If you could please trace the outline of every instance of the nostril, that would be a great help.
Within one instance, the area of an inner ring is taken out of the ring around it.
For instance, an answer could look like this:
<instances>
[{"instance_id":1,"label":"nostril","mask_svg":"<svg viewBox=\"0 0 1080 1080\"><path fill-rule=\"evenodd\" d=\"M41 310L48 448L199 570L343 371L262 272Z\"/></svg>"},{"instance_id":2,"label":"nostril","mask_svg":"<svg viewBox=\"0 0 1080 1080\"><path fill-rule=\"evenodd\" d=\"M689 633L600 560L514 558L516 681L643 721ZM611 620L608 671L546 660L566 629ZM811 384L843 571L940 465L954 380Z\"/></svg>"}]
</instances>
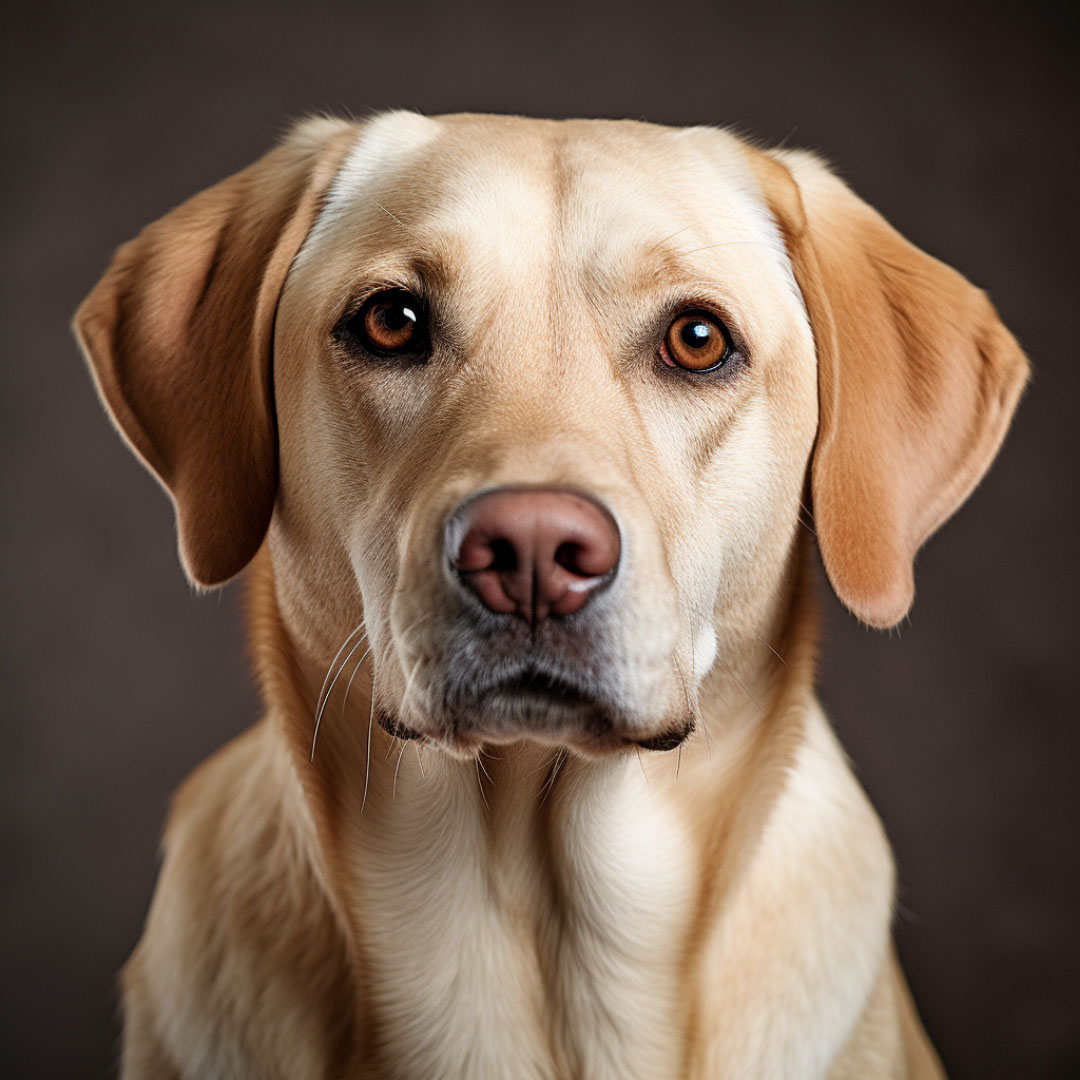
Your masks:
<instances>
[{"instance_id":1,"label":"nostril","mask_svg":"<svg viewBox=\"0 0 1080 1080\"><path fill-rule=\"evenodd\" d=\"M563 568L575 574L579 574L578 565L578 557L582 547L575 543L563 543L558 546L554 554L554 561Z\"/></svg>"},{"instance_id":2,"label":"nostril","mask_svg":"<svg viewBox=\"0 0 1080 1080\"><path fill-rule=\"evenodd\" d=\"M490 541L491 563L487 568L499 572L512 571L518 569L518 557L514 546L509 540L497 538Z\"/></svg>"},{"instance_id":3,"label":"nostril","mask_svg":"<svg viewBox=\"0 0 1080 1080\"><path fill-rule=\"evenodd\" d=\"M553 563L580 578L600 578L613 571L619 559L619 537L614 528L606 529L600 521L586 532L577 529L579 535L572 539L565 540L558 544L552 556Z\"/></svg>"},{"instance_id":4,"label":"nostril","mask_svg":"<svg viewBox=\"0 0 1080 1080\"><path fill-rule=\"evenodd\" d=\"M576 576L583 577L592 577L599 576L611 568L595 569L590 563L595 564L596 560L589 560L587 548L582 544L577 542L564 542L558 546L553 557L555 563Z\"/></svg>"},{"instance_id":5,"label":"nostril","mask_svg":"<svg viewBox=\"0 0 1080 1080\"><path fill-rule=\"evenodd\" d=\"M459 548L452 558L453 565L460 571L468 573L483 571L491 568L496 557L490 538L482 532L471 528L461 540Z\"/></svg>"},{"instance_id":6,"label":"nostril","mask_svg":"<svg viewBox=\"0 0 1080 1080\"><path fill-rule=\"evenodd\" d=\"M519 562L518 554L512 540L500 537L491 537L478 530L471 530L463 539L457 553L452 559L454 567L464 573L491 571L501 573L517 570Z\"/></svg>"}]
</instances>

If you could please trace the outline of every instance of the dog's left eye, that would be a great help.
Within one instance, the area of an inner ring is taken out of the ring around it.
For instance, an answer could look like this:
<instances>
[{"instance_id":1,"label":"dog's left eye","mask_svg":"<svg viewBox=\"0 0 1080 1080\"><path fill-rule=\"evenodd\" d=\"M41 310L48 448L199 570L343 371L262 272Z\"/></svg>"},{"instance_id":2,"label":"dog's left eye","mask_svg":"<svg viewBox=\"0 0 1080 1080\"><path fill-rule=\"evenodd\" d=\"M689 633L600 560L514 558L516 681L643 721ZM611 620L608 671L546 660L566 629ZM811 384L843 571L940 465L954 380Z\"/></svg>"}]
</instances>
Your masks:
<instances>
[{"instance_id":1,"label":"dog's left eye","mask_svg":"<svg viewBox=\"0 0 1080 1080\"><path fill-rule=\"evenodd\" d=\"M660 349L661 360L670 367L678 367L697 373L712 372L724 366L732 353L730 334L727 327L714 316L704 311L691 311L680 314L669 326Z\"/></svg>"},{"instance_id":2,"label":"dog's left eye","mask_svg":"<svg viewBox=\"0 0 1080 1080\"><path fill-rule=\"evenodd\" d=\"M381 356L409 355L421 352L427 347L427 322L422 302L412 293L399 289L390 289L379 292L368 298L357 312L346 319L338 329L337 336L357 343L370 353Z\"/></svg>"}]
</instances>

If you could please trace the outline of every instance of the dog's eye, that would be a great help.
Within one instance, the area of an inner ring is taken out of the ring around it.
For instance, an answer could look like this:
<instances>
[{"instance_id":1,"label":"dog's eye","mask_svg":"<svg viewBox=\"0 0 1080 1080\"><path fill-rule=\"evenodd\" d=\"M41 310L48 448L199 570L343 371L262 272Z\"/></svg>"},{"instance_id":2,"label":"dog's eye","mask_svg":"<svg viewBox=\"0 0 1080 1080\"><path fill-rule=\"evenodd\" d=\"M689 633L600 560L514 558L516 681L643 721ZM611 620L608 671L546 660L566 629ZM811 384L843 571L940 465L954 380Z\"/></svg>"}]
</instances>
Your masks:
<instances>
[{"instance_id":1,"label":"dog's eye","mask_svg":"<svg viewBox=\"0 0 1080 1080\"><path fill-rule=\"evenodd\" d=\"M700 311L683 312L672 322L665 335L660 352L662 361L672 368L676 366L699 373L717 370L727 362L731 353L731 340L727 328L713 315Z\"/></svg>"},{"instance_id":2,"label":"dog's eye","mask_svg":"<svg viewBox=\"0 0 1080 1080\"><path fill-rule=\"evenodd\" d=\"M340 330L343 335L356 341L365 349L374 354L389 356L403 354L414 354L423 350L427 343L426 319L421 301L410 292L399 289L390 289L372 295L356 313L347 319Z\"/></svg>"}]
</instances>

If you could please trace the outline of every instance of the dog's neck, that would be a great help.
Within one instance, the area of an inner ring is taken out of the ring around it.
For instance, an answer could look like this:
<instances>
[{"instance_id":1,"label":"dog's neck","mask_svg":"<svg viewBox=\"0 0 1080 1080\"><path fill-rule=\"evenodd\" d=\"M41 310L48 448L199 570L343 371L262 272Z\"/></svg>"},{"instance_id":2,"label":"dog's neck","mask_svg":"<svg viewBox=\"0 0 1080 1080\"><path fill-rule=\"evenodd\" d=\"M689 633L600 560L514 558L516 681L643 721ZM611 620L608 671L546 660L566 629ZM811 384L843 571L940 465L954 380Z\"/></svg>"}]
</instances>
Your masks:
<instances>
[{"instance_id":1,"label":"dog's neck","mask_svg":"<svg viewBox=\"0 0 1080 1080\"><path fill-rule=\"evenodd\" d=\"M737 698L705 692L697 731L680 751L627 753L589 760L531 744L494 747L471 761L393 738L371 721L369 673L357 677L347 711L336 704L325 712L313 758L313 728L323 674L301 656L279 612L269 552L261 552L250 579L250 620L258 672L278 741L288 758L310 832L305 843L353 954L376 998L393 999L436 978L457 979L455 986L412 995L397 1024L414 1007L429 1016L409 1016L403 1047L433 1039L432 1060L444 1061L447 1043L458 1045L457 1025L491 1047L492 1062L517 1060L561 1031L552 1053L576 1060L602 1044L611 1075L631 1075L671 1040L656 1039L657 1018L676 1014L695 973L694 925L712 918L731 863L745 858L800 744L801 703L812 690L812 637L804 625L815 617L800 555L786 626L752 684L739 686ZM553 1019L543 1002L575 1003L581 1014ZM607 1041L595 1037L614 1014L621 1024ZM678 1063L656 1061L659 1074L679 1072ZM468 1025L477 1016L488 1015L483 1030ZM462 994L461 1016L448 1003ZM422 1054L412 1071L425 1075Z\"/></svg>"}]
</instances>

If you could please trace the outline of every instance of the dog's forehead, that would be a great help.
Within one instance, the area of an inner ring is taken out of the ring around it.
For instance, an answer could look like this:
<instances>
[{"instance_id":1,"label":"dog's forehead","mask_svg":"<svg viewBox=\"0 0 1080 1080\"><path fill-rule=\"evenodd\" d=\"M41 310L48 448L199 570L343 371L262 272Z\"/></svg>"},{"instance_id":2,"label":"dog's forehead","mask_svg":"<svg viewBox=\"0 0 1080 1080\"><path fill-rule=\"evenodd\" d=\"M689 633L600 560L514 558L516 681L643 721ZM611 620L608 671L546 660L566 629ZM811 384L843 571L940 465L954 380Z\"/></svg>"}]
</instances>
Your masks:
<instances>
[{"instance_id":1,"label":"dog's forehead","mask_svg":"<svg viewBox=\"0 0 1080 1080\"><path fill-rule=\"evenodd\" d=\"M434 118L397 111L380 115L361 125L304 251L363 247L368 254L396 252L438 262L445 252L456 252L454 261L487 259L526 273L529 267L556 255L561 266L579 263L629 270L637 256L691 256L699 250L751 244L781 249L775 226L754 181L748 155L755 152L729 133L710 129L675 129L634 121L548 120L463 114Z\"/></svg>"}]
</instances>

